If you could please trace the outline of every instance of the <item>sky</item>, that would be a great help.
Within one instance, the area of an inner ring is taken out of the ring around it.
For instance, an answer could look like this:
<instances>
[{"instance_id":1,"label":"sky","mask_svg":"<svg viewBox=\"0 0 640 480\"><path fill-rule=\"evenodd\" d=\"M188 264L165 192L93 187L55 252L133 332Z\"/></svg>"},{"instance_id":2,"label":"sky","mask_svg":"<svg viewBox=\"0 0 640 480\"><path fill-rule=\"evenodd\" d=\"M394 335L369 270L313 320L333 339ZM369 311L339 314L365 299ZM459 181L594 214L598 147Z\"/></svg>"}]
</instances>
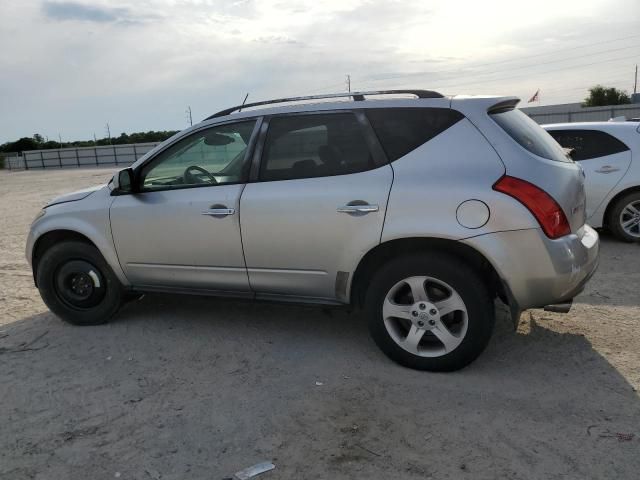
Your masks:
<instances>
[{"instance_id":1,"label":"sky","mask_svg":"<svg viewBox=\"0 0 640 480\"><path fill-rule=\"evenodd\" d=\"M151 130L182 129L188 126L187 107L191 106L194 123L223 108L241 103L247 92L250 102L286 96L346 91L346 74L350 75L352 90L407 88L435 89L444 94L499 94L520 96L524 103L540 88L540 105L582 101L589 87L599 83L631 91L635 64L640 63L640 0L537 0L533 2L493 0L471 1L447 0L263 0L72 0L0 0L0 143L37 133L65 141L105 137L107 122L112 135Z\"/></svg>"}]
</instances>

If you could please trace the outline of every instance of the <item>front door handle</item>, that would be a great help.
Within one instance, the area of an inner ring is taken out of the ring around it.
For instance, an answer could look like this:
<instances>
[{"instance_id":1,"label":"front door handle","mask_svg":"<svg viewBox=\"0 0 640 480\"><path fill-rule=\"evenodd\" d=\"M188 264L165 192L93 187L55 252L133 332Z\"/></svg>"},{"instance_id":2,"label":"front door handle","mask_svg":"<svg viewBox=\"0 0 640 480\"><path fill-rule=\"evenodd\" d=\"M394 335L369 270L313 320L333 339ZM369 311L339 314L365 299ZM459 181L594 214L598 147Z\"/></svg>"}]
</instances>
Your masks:
<instances>
[{"instance_id":1,"label":"front door handle","mask_svg":"<svg viewBox=\"0 0 640 480\"><path fill-rule=\"evenodd\" d=\"M224 217L235 214L235 209L231 208L227 208L226 207L222 208L211 208L207 210L202 211L201 214L203 215L217 217Z\"/></svg>"},{"instance_id":2,"label":"front door handle","mask_svg":"<svg viewBox=\"0 0 640 480\"><path fill-rule=\"evenodd\" d=\"M363 214L373 212L377 212L379 209L378 205L363 204L359 205L348 205L350 204L337 208L337 212L341 213L358 214Z\"/></svg>"},{"instance_id":3,"label":"front door handle","mask_svg":"<svg viewBox=\"0 0 640 480\"><path fill-rule=\"evenodd\" d=\"M610 173L621 170L619 169L621 168L610 166L612 165L606 165L594 171L598 173Z\"/></svg>"}]
</instances>

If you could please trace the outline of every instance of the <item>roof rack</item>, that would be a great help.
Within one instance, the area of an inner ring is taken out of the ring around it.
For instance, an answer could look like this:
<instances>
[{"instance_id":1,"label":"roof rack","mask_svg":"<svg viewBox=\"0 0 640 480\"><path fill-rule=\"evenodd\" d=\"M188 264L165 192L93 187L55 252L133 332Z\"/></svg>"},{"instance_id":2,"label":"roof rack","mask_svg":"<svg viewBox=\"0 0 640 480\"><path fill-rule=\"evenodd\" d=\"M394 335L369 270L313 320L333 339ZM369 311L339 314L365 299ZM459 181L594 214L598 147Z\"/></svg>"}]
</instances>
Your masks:
<instances>
[{"instance_id":1,"label":"roof rack","mask_svg":"<svg viewBox=\"0 0 640 480\"><path fill-rule=\"evenodd\" d=\"M428 98L443 98L443 95L437 92L428 90L382 90L378 91L349 92L306 96L283 98L265 101L243 104L222 110L206 118L205 120L224 116L243 109L253 107L265 105L298 101L321 99L337 98L352 97L354 101L363 101L366 95L383 95L406 94L411 94L421 99Z\"/></svg>"}]
</instances>

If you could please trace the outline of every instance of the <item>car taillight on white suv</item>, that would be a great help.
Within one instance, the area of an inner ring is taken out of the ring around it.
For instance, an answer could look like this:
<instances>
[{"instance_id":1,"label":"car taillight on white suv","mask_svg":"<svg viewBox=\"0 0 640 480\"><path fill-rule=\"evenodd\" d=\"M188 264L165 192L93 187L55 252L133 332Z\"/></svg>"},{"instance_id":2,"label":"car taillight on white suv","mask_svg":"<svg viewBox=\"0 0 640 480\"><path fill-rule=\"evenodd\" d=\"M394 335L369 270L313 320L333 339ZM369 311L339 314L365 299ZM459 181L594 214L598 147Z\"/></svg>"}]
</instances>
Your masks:
<instances>
[{"instance_id":1,"label":"car taillight on white suv","mask_svg":"<svg viewBox=\"0 0 640 480\"><path fill-rule=\"evenodd\" d=\"M530 182L517 178L506 175L502 177L493 185L493 189L510 196L522 203L534 216L539 223L543 231L549 238L554 239L564 236L570 233L571 229L565 213L557 202L548 194L543 190Z\"/></svg>"}]
</instances>

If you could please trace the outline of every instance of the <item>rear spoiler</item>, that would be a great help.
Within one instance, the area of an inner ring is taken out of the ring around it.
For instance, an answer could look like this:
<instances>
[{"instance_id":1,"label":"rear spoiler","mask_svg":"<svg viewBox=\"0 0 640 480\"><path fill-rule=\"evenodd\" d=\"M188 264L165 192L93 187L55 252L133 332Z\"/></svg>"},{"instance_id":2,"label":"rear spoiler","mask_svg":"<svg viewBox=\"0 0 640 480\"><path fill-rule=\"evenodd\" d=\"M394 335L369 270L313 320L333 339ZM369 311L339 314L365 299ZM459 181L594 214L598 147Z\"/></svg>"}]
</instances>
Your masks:
<instances>
[{"instance_id":1,"label":"rear spoiler","mask_svg":"<svg viewBox=\"0 0 640 480\"><path fill-rule=\"evenodd\" d=\"M520 100L516 98L505 100L497 103L488 108L487 112L490 114L494 114L503 113L514 109L520 101Z\"/></svg>"}]
</instances>

